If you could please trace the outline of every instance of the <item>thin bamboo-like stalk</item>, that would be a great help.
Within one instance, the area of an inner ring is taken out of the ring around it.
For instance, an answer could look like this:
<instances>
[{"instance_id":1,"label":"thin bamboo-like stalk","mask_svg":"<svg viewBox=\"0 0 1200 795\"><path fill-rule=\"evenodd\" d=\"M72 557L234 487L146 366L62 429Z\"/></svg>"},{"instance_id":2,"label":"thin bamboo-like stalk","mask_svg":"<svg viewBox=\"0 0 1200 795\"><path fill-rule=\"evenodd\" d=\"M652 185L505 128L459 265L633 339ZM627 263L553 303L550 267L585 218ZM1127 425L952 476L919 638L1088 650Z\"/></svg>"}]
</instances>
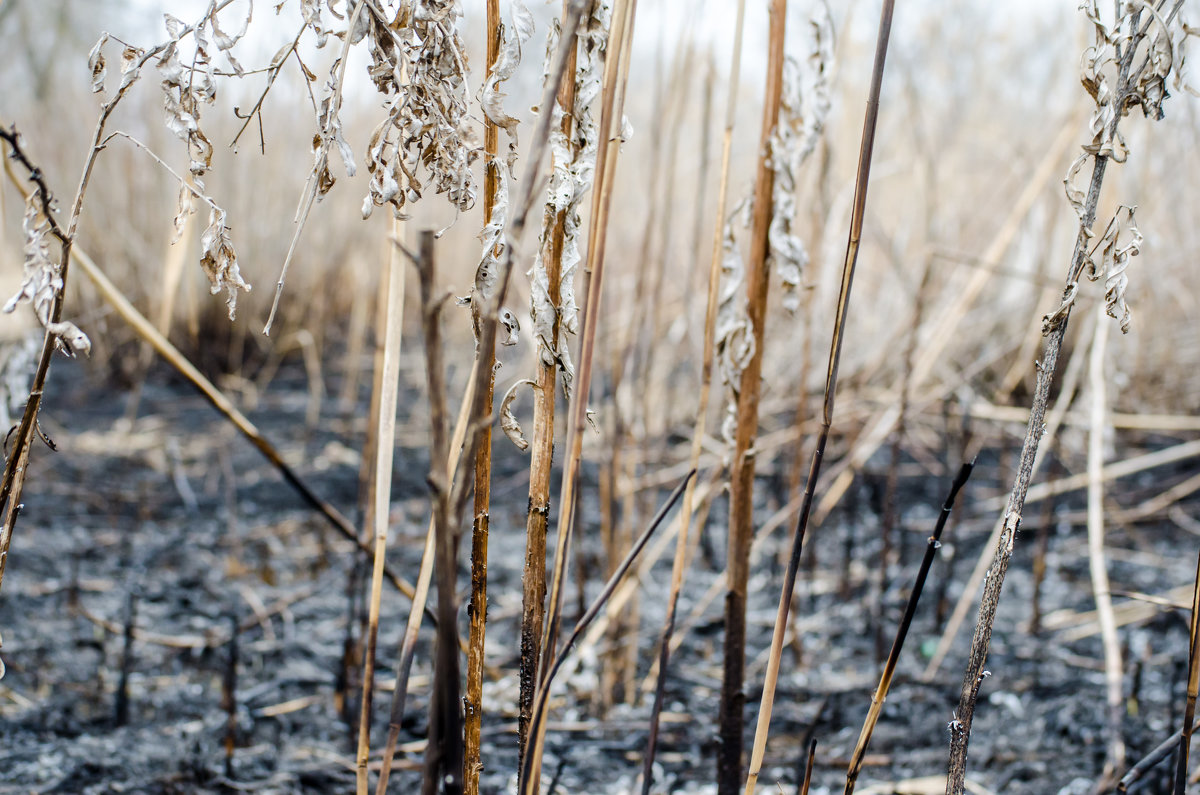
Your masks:
<instances>
[{"instance_id":1,"label":"thin bamboo-like stalk","mask_svg":"<svg viewBox=\"0 0 1200 795\"><path fill-rule=\"evenodd\" d=\"M746 609L750 549L753 536L753 503L756 456L752 449L757 435L769 274L767 269L768 237L773 208L774 178L771 145L782 104L782 96L787 0L773 0L769 6L770 29L763 111L753 203L753 215L746 271L747 315L754 339L754 351L740 375L736 412L736 433L730 471L730 509L727 562L728 589L725 602L723 678L719 714L719 740L717 760L718 795L734 795L741 784L744 736Z\"/></svg>"},{"instance_id":2,"label":"thin bamboo-like stalk","mask_svg":"<svg viewBox=\"0 0 1200 795\"><path fill-rule=\"evenodd\" d=\"M765 751L791 601L818 478L832 423L838 373L851 292L862 232L884 69L894 8L894 0L883 0L870 86L863 126L851 219L827 370L821 428L815 446L809 472L777 612L745 792L754 795Z\"/></svg>"},{"instance_id":3,"label":"thin bamboo-like stalk","mask_svg":"<svg viewBox=\"0 0 1200 795\"><path fill-rule=\"evenodd\" d=\"M1101 302L1097 309L1098 318L1090 352L1089 375L1091 428L1088 439L1087 468L1088 479L1087 504L1088 555L1091 580L1101 632L1104 653L1107 702L1107 753L1100 788L1107 789L1122 774L1125 764L1125 747L1121 730L1125 708L1122 655L1114 616L1105 555L1104 484L1102 478L1104 438L1106 426L1107 393L1105 375L1105 358L1109 325L1105 317L1105 307Z\"/></svg>"},{"instance_id":4,"label":"thin bamboo-like stalk","mask_svg":"<svg viewBox=\"0 0 1200 795\"><path fill-rule=\"evenodd\" d=\"M518 771L523 761L528 741L528 730L537 683L537 670L545 612L546 582L546 542L552 472L558 365L554 357L538 356L534 388L534 413L531 448L529 497L526 530L526 549L522 582L523 587L518 714ZM548 299L556 308L561 302L561 272L567 210L554 213L542 250L548 280ZM568 142L568 151L573 157L573 112L575 104L577 48L572 48L568 56L565 73L570 77L561 81L556 100L562 111L560 131ZM561 319L556 312L550 344L557 344ZM564 0L563 18L567 16L569 0Z\"/></svg>"},{"instance_id":5,"label":"thin bamboo-like stalk","mask_svg":"<svg viewBox=\"0 0 1200 795\"><path fill-rule=\"evenodd\" d=\"M463 792L463 749L460 667L457 620L456 568L457 534L452 509L452 487L441 467L449 459L445 380L440 323L445 296L435 295L436 273L433 232L425 231L421 235L417 266L420 274L422 319L425 341L427 390L431 416L431 465L429 479L432 493L435 528L435 575L438 589L437 612L439 623L435 644L434 675L422 793L429 795L442 791L454 795Z\"/></svg>"},{"instance_id":6,"label":"thin bamboo-like stalk","mask_svg":"<svg viewBox=\"0 0 1200 795\"><path fill-rule=\"evenodd\" d=\"M902 619L886 662L848 768L845 795L852 795L858 777L863 766L866 750L885 701L899 658L930 568L940 544L941 535L952 512L957 495L970 476L974 465L974 461L963 464L953 483L948 496L943 505L933 533L930 538Z\"/></svg>"},{"instance_id":7,"label":"thin bamboo-like stalk","mask_svg":"<svg viewBox=\"0 0 1200 795\"><path fill-rule=\"evenodd\" d=\"M401 642L396 667L396 682L390 711L389 730L376 789L376 795L385 795L401 729L413 660L420 627L429 593L435 561L436 524L432 516L428 525L416 586L416 592ZM446 470L447 481L453 478L460 458L470 416L471 404L464 400L460 408L450 446ZM474 386L475 371L471 370L465 392L470 393Z\"/></svg>"},{"instance_id":8,"label":"thin bamboo-like stalk","mask_svg":"<svg viewBox=\"0 0 1200 795\"><path fill-rule=\"evenodd\" d=\"M546 727L546 711L548 707L550 686L575 644L618 587L626 574L657 529L675 505L688 483L695 475L694 469L679 483L653 518L647 528L634 543L625 557L606 582L599 594L579 620L563 647L550 664L536 696L530 732L530 744L520 776L519 795L531 795L539 791L536 769L541 763Z\"/></svg>"},{"instance_id":9,"label":"thin bamboo-like stalk","mask_svg":"<svg viewBox=\"0 0 1200 795\"><path fill-rule=\"evenodd\" d=\"M389 251L386 281L387 286L382 345L379 409L371 431L375 456L372 474L372 509L374 544L374 555L368 611L367 635L364 652L362 688L356 759L356 795L368 795L368 768L376 650L382 593L383 570L389 531L391 486L395 440L395 428L405 285L405 269L399 253L393 249Z\"/></svg>"},{"instance_id":10,"label":"thin bamboo-like stalk","mask_svg":"<svg viewBox=\"0 0 1200 795\"><path fill-rule=\"evenodd\" d=\"M468 609L469 628L464 713L464 762L463 783L465 795L478 795L481 758L482 695L487 613L487 576L492 444L491 422L480 427L474 459L474 509L471 552L471 593ZM484 227L491 222L500 178L497 156L499 133L497 126L484 116ZM491 413L494 402L496 352L494 343L485 347L480 340L475 356L483 361L475 370L485 374L484 382L476 387L481 390L479 401ZM501 39L499 0L486 0L487 72L492 72L499 54Z\"/></svg>"},{"instance_id":11,"label":"thin bamboo-like stalk","mask_svg":"<svg viewBox=\"0 0 1200 795\"><path fill-rule=\"evenodd\" d=\"M1180 732L1174 790L1175 795L1184 795L1188 777L1187 773L1191 738L1194 726L1197 697L1200 692L1200 645L1197 640L1200 635L1200 556L1198 556L1190 619L1189 646L1189 662L1186 700L1183 725Z\"/></svg>"},{"instance_id":12,"label":"thin bamboo-like stalk","mask_svg":"<svg viewBox=\"0 0 1200 795\"><path fill-rule=\"evenodd\" d=\"M738 1L728 88L729 93L724 123L720 177L711 256L709 266L699 398L690 454L690 466L696 469L702 451L711 391L714 353L715 325L718 303L723 237L723 225L727 207L733 132L736 120L745 9L745 0ZM659 651L657 676L646 751L643 764L642 795L648 795L653 782L652 774L661 712L665 696L665 687L678 604L689 546L688 542L696 487L694 479L687 486L684 493L667 605Z\"/></svg>"},{"instance_id":13,"label":"thin bamboo-like stalk","mask_svg":"<svg viewBox=\"0 0 1200 795\"><path fill-rule=\"evenodd\" d=\"M589 230L588 268L590 272L588 296L585 300L578 368L567 430L567 452L560 491L558 533L538 675L538 691L544 691L548 686L561 619L562 599L574 525L576 504L575 495L587 417L587 405L594 361L596 332L604 274L607 230L617 158L611 144L619 141L636 0L615 0L604 70L596 169L597 179ZM537 792L539 784L541 761L541 738L535 739L535 727L531 724L530 741L522 770L531 773L533 780L522 779L522 789Z\"/></svg>"}]
</instances>

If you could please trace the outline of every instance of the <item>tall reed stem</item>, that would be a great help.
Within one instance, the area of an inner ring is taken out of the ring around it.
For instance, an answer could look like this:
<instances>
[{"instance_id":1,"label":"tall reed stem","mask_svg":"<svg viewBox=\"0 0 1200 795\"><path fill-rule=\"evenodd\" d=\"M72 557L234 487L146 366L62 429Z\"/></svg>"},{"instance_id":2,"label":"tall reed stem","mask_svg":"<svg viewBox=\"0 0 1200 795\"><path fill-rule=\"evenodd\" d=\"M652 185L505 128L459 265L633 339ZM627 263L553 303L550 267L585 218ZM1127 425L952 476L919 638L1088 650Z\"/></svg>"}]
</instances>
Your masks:
<instances>
[{"instance_id":1,"label":"tall reed stem","mask_svg":"<svg viewBox=\"0 0 1200 795\"><path fill-rule=\"evenodd\" d=\"M482 694L487 612L487 577L492 441L491 422L480 428L474 463L474 514L472 528L471 567L471 595L468 607L469 630L464 713L464 792L468 795L477 795L482 764L480 758ZM499 133L497 126L485 116L484 133L485 176L484 181L484 227L491 222L500 178L497 156ZM482 390L479 400L490 415L494 402L496 352L494 343L485 347L481 339L475 355L483 361L476 370L485 374L484 382L476 387ZM492 72L499 54L501 39L499 0L486 0L487 28L487 72Z\"/></svg>"},{"instance_id":2,"label":"tall reed stem","mask_svg":"<svg viewBox=\"0 0 1200 795\"><path fill-rule=\"evenodd\" d=\"M756 457L752 449L757 433L769 274L766 263L769 245L768 235L772 214L774 175L771 146L782 103L782 96L787 0L772 0L770 7L770 28L767 72L746 277L747 313L754 340L754 351L741 374L738 390L735 444L732 459L727 565L728 579L724 618L725 641L717 769L718 795L735 795L741 782L744 736L746 613L749 556L753 535L753 500Z\"/></svg>"},{"instance_id":3,"label":"tall reed stem","mask_svg":"<svg viewBox=\"0 0 1200 795\"><path fill-rule=\"evenodd\" d=\"M376 649L390 515L390 504L395 432L405 278L404 264L396 252L390 250L388 258L386 300L382 346L381 375L377 382L380 393L378 405L379 412L372 430L375 459L373 467L372 504L374 555L364 659L356 761L356 795L368 795L368 770Z\"/></svg>"},{"instance_id":4,"label":"tall reed stem","mask_svg":"<svg viewBox=\"0 0 1200 795\"><path fill-rule=\"evenodd\" d=\"M838 373L851 292L860 245L879 108L879 102L895 0L883 0L870 87L863 126L851 220L826 376L822 422L814 450L776 617L745 793L753 795L764 756L791 602L816 485L832 423Z\"/></svg>"},{"instance_id":5,"label":"tall reed stem","mask_svg":"<svg viewBox=\"0 0 1200 795\"><path fill-rule=\"evenodd\" d=\"M728 84L729 93L724 124L720 178L711 255L709 266L699 398L690 455L690 466L696 469L702 451L711 392L714 352L715 324L718 305L724 222L727 206L733 132L736 120L741 54L744 26L745 0L739 0ZM661 638L654 700L646 752L643 764L642 795L648 795L653 782L652 772L656 749L660 717L665 695L665 687L678 604L689 547L688 540L695 496L695 479L688 483L684 493L667 606Z\"/></svg>"},{"instance_id":6,"label":"tall reed stem","mask_svg":"<svg viewBox=\"0 0 1200 795\"><path fill-rule=\"evenodd\" d=\"M544 623L546 590L546 543L554 444L554 430L558 365L554 356L538 356L534 389L534 418L531 447L530 479L523 578L523 600L520 651L520 689L518 705L518 771L522 765L527 746L532 704L537 685L537 669ZM550 303L557 308L561 303L561 277L567 209L553 214L543 248L543 256L548 278L547 292ZM569 77L561 81L556 100L562 112L560 131L568 142L568 154L573 157L572 132L577 80L576 76L577 46L569 51L565 74ZM546 341L546 345L558 345L561 318L556 311L552 331L552 340ZM567 17L569 0L564 0L563 18Z\"/></svg>"}]
</instances>

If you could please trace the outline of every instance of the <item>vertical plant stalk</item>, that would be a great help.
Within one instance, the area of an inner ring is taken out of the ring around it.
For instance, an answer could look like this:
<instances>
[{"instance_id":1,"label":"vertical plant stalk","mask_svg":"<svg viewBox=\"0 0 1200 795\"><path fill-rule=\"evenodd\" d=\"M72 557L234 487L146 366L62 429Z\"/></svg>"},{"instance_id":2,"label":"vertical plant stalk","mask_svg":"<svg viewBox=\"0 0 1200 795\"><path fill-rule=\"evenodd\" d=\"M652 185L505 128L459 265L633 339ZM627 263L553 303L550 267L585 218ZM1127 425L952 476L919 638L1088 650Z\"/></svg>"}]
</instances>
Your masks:
<instances>
[{"instance_id":1,"label":"vertical plant stalk","mask_svg":"<svg viewBox=\"0 0 1200 795\"><path fill-rule=\"evenodd\" d=\"M1125 709L1123 686L1123 662L1112 603L1105 554L1105 525L1103 511L1104 487L1102 478L1104 437L1106 425L1107 398L1105 374L1105 358L1109 324L1105 321L1105 304L1099 303L1097 310L1098 316L1089 361L1090 413L1087 464L1088 483L1087 492L1087 523L1089 568L1104 652L1107 705L1107 753L1100 787L1108 789L1122 773L1125 766L1125 747L1122 735L1122 726Z\"/></svg>"},{"instance_id":2,"label":"vertical plant stalk","mask_svg":"<svg viewBox=\"0 0 1200 795\"><path fill-rule=\"evenodd\" d=\"M899 626L862 729L848 768L845 795L852 795L858 777L862 769L868 744L883 707L901 652L926 580L936 554L941 545L940 538L952 512L957 495L969 478L974 465L974 461L963 464L953 482L948 496L943 505L933 533L930 538L901 622Z\"/></svg>"},{"instance_id":3,"label":"vertical plant stalk","mask_svg":"<svg viewBox=\"0 0 1200 795\"><path fill-rule=\"evenodd\" d=\"M1200 635L1200 556L1198 556L1190 622L1189 643L1189 663L1186 701L1183 725L1180 732L1174 790L1175 795L1184 795L1187 782L1187 775L1191 736L1193 732L1197 697L1200 690L1200 644L1196 641Z\"/></svg>"},{"instance_id":4,"label":"vertical plant stalk","mask_svg":"<svg viewBox=\"0 0 1200 795\"><path fill-rule=\"evenodd\" d=\"M390 251L386 280L387 286L383 319L384 330L380 376L376 385L379 389L378 416L374 417L372 448L374 452L372 495L370 511L373 519L374 552L363 665L362 690L356 759L356 795L368 795L368 768L376 651L384 569L388 539L399 369L405 278L404 264L399 256Z\"/></svg>"},{"instance_id":5,"label":"vertical plant stalk","mask_svg":"<svg viewBox=\"0 0 1200 795\"><path fill-rule=\"evenodd\" d=\"M739 0L728 84L729 93L724 124L720 178L708 280L699 399L690 455L690 467L696 469L702 451L712 384L715 333L723 243L723 226L727 206L733 132L736 120L741 54L744 26L745 0ZM665 689L678 603L689 547L688 542L695 495L695 480L689 482L684 492L666 612L660 644L655 692L642 775L642 794L648 795L653 782L653 770L661 712L665 697Z\"/></svg>"},{"instance_id":6,"label":"vertical plant stalk","mask_svg":"<svg viewBox=\"0 0 1200 795\"><path fill-rule=\"evenodd\" d=\"M773 0L769 6L770 26L764 105L753 205L753 215L746 273L747 313L755 348L740 376L736 414L736 434L731 466L730 514L728 536L728 589L725 602L723 683L720 702L717 777L718 795L735 795L741 782L744 733L746 613L749 556L753 535L753 492L756 457L752 449L757 433L769 274L766 263L773 206L774 178L771 144L782 105L783 74L787 0Z\"/></svg>"},{"instance_id":7,"label":"vertical plant stalk","mask_svg":"<svg viewBox=\"0 0 1200 795\"><path fill-rule=\"evenodd\" d=\"M446 296L434 296L436 272L432 231L421 233L418 269L420 274L422 318L425 341L427 388L431 414L431 463L429 482L433 497L433 512L435 524L435 576L438 590L437 613L439 621L435 645L433 688L422 793L429 795L442 791L455 795L462 792L463 757L462 712L460 701L460 665L458 645L456 581L456 533L451 514L451 486L442 467L448 456L446 393L440 322Z\"/></svg>"},{"instance_id":8,"label":"vertical plant stalk","mask_svg":"<svg viewBox=\"0 0 1200 795\"><path fill-rule=\"evenodd\" d=\"M545 691L549 685L561 620L563 594L574 526L576 504L575 495L582 451L582 438L587 424L587 403L594 363L596 330L605 268L606 234L618 153L611 150L614 142L619 143L636 0L615 0L604 70L596 166L597 182L589 228L588 295L585 299L578 370L570 407L566 444L567 452L560 490L558 533L538 674L538 693ZM534 780L521 780L524 790L537 792L540 778L542 738L537 737L532 723L523 771L528 771Z\"/></svg>"},{"instance_id":9,"label":"vertical plant stalk","mask_svg":"<svg viewBox=\"0 0 1200 795\"><path fill-rule=\"evenodd\" d=\"M695 477L695 470L691 470L677 486L657 512L644 532L632 545L629 551L608 579L598 595L579 620L565 644L548 667L545 678L536 695L531 726L530 744L520 776L521 785L518 791L521 795L531 795L538 792L538 778L535 774L536 766L540 766L544 744L550 685L576 643L616 590L624 577L660 525L678 501L686 485Z\"/></svg>"},{"instance_id":10,"label":"vertical plant stalk","mask_svg":"<svg viewBox=\"0 0 1200 795\"><path fill-rule=\"evenodd\" d=\"M474 459L474 512L472 526L471 565L471 593L468 609L469 628L464 715L464 762L463 782L465 795L477 795L481 768L481 746L482 694L487 612L487 576L491 473L492 425L488 423L480 427ZM497 154L500 129L484 114L484 227L491 223L500 179ZM480 343L475 354L480 361L476 371L484 374L484 382L478 385L480 406L486 405L486 411L491 414L494 400L496 352L494 343L485 347ZM499 0L486 0L487 74L494 70L501 43Z\"/></svg>"},{"instance_id":11,"label":"vertical plant stalk","mask_svg":"<svg viewBox=\"0 0 1200 795\"><path fill-rule=\"evenodd\" d=\"M432 516L428 527L412 605L401 642L396 665L396 682L390 711L389 730L376 789L376 795L385 795L402 724L412 665L420 627L431 584L436 552L436 524ZM464 401L461 406L450 445L449 459L446 464L446 479L453 478L460 459L471 407L469 402ZM468 378L467 393L473 391L475 372L473 369Z\"/></svg>"},{"instance_id":12,"label":"vertical plant stalk","mask_svg":"<svg viewBox=\"0 0 1200 795\"><path fill-rule=\"evenodd\" d=\"M838 373L851 292L860 245L879 108L879 102L895 0L883 0L870 86L863 126L850 226L828 362L824 396L822 422L814 449L776 616L745 793L753 795L765 752L791 602L803 547L803 543L813 503L813 497L832 423Z\"/></svg>"},{"instance_id":13,"label":"vertical plant stalk","mask_svg":"<svg viewBox=\"0 0 1200 795\"><path fill-rule=\"evenodd\" d=\"M531 449L530 479L526 535L526 549L522 582L523 586L518 713L518 770L522 769L537 682L537 672L544 624L546 589L546 543L554 444L554 429L558 365L556 357L538 356L534 387L534 414ZM542 251L548 278L547 292L550 303L557 308L562 302L561 283L566 217L569 209L555 213ZM560 131L568 143L568 151L573 157L572 134L577 82L575 77L578 48L572 47L565 67L568 78L561 81L556 100L562 112ZM561 315L556 311L551 336L554 345L559 340ZM563 18L567 17L569 0L564 0Z\"/></svg>"},{"instance_id":14,"label":"vertical plant stalk","mask_svg":"<svg viewBox=\"0 0 1200 795\"><path fill-rule=\"evenodd\" d=\"M1046 342L1038 368L1029 421L1018 468L1002 521L1002 527L993 561L986 577L969 659L964 674L958 708L950 725L951 738L946 795L960 795L964 791L968 745L979 687L985 675L984 669L999 600L1011 556L1044 426L1051 384L1057 368L1057 361L1069 321L1078 280L1090 258L1089 249L1099 196L1110 157L1104 143L1119 140L1118 129L1121 119L1132 103L1146 103L1145 90L1137 81L1151 58L1147 52L1135 74L1133 64L1135 54L1145 39L1151 22L1160 21L1164 28L1162 35L1170 35L1166 28L1183 4L1178 0L1165 20L1154 11L1146 25L1141 25L1141 7L1133 7L1127 19L1118 18L1113 24L1119 27L1129 25L1123 47L1116 45L1117 77L1112 92L1114 106L1097 106L1098 117L1106 121L1097 127L1093 144L1084 151L1093 157L1093 168L1088 190L1076 207L1079 219L1079 228L1063 295L1063 304L1043 321ZM1142 104L1143 109L1149 112L1150 106Z\"/></svg>"}]
</instances>

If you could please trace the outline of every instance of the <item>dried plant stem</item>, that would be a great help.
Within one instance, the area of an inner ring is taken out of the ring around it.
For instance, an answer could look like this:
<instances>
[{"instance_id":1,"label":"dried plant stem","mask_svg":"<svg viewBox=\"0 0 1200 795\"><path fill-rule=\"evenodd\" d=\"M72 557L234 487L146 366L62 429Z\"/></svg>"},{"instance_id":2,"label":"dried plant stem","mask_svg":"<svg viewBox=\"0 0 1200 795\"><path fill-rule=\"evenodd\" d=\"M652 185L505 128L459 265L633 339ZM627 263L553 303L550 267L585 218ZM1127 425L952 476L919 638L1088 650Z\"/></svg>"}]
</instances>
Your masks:
<instances>
[{"instance_id":1,"label":"dried plant stem","mask_svg":"<svg viewBox=\"0 0 1200 795\"><path fill-rule=\"evenodd\" d=\"M974 462L964 463L953 482L948 496L942 507L933 533L930 538L901 622L899 626L862 729L848 768L845 795L851 795L864 763L866 750L885 701L908 630L910 626L929 571L940 544L940 538L953 509L957 495L971 475Z\"/></svg>"},{"instance_id":2,"label":"dried plant stem","mask_svg":"<svg viewBox=\"0 0 1200 795\"><path fill-rule=\"evenodd\" d=\"M1108 790L1122 773L1125 766L1125 747L1122 736L1122 726L1125 709L1122 656L1113 609L1105 556L1104 488L1102 476L1107 399L1104 363L1109 325L1105 319L1105 306L1101 302L1097 308L1097 321L1090 354L1089 375L1091 427L1089 431L1087 466L1088 481L1087 508L1088 551L1091 580L1104 651L1107 700L1107 755L1100 787Z\"/></svg>"},{"instance_id":3,"label":"dried plant stem","mask_svg":"<svg viewBox=\"0 0 1200 795\"><path fill-rule=\"evenodd\" d=\"M474 508L471 553L471 593L468 609L469 628L464 713L464 761L463 782L465 795L478 795L481 747L482 695L487 613L487 575L491 472L492 425L488 423L479 429L474 460ZM500 177L496 157L499 139L498 127L485 116L484 131L484 225L491 224ZM485 374L484 382L477 386L479 406L491 414L494 403L496 350L494 343L485 347L481 344L476 347L477 371ZM486 68L489 73L494 69L501 43L499 0L486 0Z\"/></svg>"},{"instance_id":4,"label":"dried plant stem","mask_svg":"<svg viewBox=\"0 0 1200 795\"><path fill-rule=\"evenodd\" d=\"M412 665L419 631L431 583L436 553L436 524L431 516L428 528L416 585L416 592L403 635L396 664L396 682L390 711L389 730L376 789L376 795L385 795L402 724ZM453 478L459 462L467 429L471 405L464 400L460 408L449 450L449 458L446 464L446 480ZM475 370L471 370L465 392L470 393L474 386Z\"/></svg>"},{"instance_id":5,"label":"dried plant stem","mask_svg":"<svg viewBox=\"0 0 1200 795\"><path fill-rule=\"evenodd\" d=\"M546 543L554 444L554 429L558 364L554 357L538 356L534 388L534 415L531 448L530 477L523 584L518 713L518 770L522 769L537 682L537 669L544 623L546 588ZM543 247L543 260L546 266L548 299L555 308L561 304L561 277L567 210L555 213ZM577 48L571 48L566 65L566 74L572 77L561 81L556 100L562 111L561 132L568 142L572 141L573 109L575 105ZM561 317L556 311L552 331L553 341L559 338ZM567 13L569 0L564 0L564 18Z\"/></svg>"},{"instance_id":6,"label":"dried plant stem","mask_svg":"<svg viewBox=\"0 0 1200 795\"><path fill-rule=\"evenodd\" d=\"M749 577L749 556L753 535L753 503L756 456L752 449L757 433L769 274L767 269L768 237L773 207L774 171L771 154L771 144L782 104L783 74L787 0L773 0L769 6L770 26L763 114L753 201L753 215L746 269L747 315L754 339L754 351L741 373L737 394L735 445L732 453L727 565L728 589L725 600L723 678L719 714L719 740L717 762L718 795L735 795L743 774L744 695L747 584Z\"/></svg>"},{"instance_id":7,"label":"dried plant stem","mask_svg":"<svg viewBox=\"0 0 1200 795\"><path fill-rule=\"evenodd\" d=\"M550 686L575 644L615 591L645 546L679 499L686 485L696 475L693 469L677 486L653 518L645 531L634 543L627 554L606 582L600 593L577 623L571 634L547 669L545 678L536 695L530 733L530 743L520 778L522 783L518 791L522 795L532 795L538 791L538 781L535 775L536 765L540 765L544 743Z\"/></svg>"},{"instance_id":8,"label":"dried plant stem","mask_svg":"<svg viewBox=\"0 0 1200 795\"><path fill-rule=\"evenodd\" d=\"M765 752L791 602L816 486L832 423L838 373L851 292L860 245L877 123L881 90L895 0L883 0L871 80L863 126L850 226L827 368L821 428L814 449L786 572L775 621L751 759L745 790L748 795L753 795Z\"/></svg>"},{"instance_id":9,"label":"dried plant stem","mask_svg":"<svg viewBox=\"0 0 1200 795\"><path fill-rule=\"evenodd\" d=\"M699 397L691 447L690 466L697 469L703 447L713 374L715 327L718 303L724 221L727 206L733 132L737 115L737 100L746 0L739 0L738 4L728 87L729 92L723 134L721 167L711 256L709 268ZM661 712L665 695L665 689L678 603L689 547L688 543L696 488L694 479L688 483L684 493L667 605L659 651L655 694L643 767L642 793L648 795L653 782L652 774Z\"/></svg>"},{"instance_id":10,"label":"dried plant stem","mask_svg":"<svg viewBox=\"0 0 1200 795\"><path fill-rule=\"evenodd\" d=\"M993 561L986 576L969 660L964 673L958 709L951 724L951 741L946 790L947 795L960 795L964 791L967 753L976 700L982 680L998 603L1010 560L1040 442L1045 429L1044 423L1051 383L1057 369L1057 362L1070 317L1069 305L1063 313L1061 321L1047 333L1042 358L1038 363L1035 388L1027 430L1013 487L1003 517L1003 522ZM1093 170L1080 219L1080 225L1068 274L1068 281L1081 271L1091 236L1090 229L1095 220L1097 204L1109 157L1098 153L1094 158ZM1132 60L1138 41L1136 36L1126 47L1120 66L1119 92L1127 89ZM1117 113L1111 121L1110 133L1114 135L1121 116Z\"/></svg>"},{"instance_id":11,"label":"dried plant stem","mask_svg":"<svg viewBox=\"0 0 1200 795\"><path fill-rule=\"evenodd\" d=\"M382 348L381 375L376 385L380 388L379 413L374 417L371 431L375 456L373 467L372 502L374 555L368 611L367 635L365 644L356 761L356 795L368 795L368 763L370 747L370 729L373 705L375 661L384 567L390 520L390 504L395 435L399 366L405 285L405 269L401 258L394 252L389 252L385 294L384 336L381 342Z\"/></svg>"},{"instance_id":12,"label":"dried plant stem","mask_svg":"<svg viewBox=\"0 0 1200 795\"><path fill-rule=\"evenodd\" d=\"M596 192L590 221L588 262L589 280L588 296L585 300L578 368L570 407L566 443L567 451L560 491L558 533L538 674L538 697L544 699L555 655L575 516L575 494L581 459L583 434L587 424L587 404L594 362L596 330L605 268L606 235L617 157L613 144L619 142L636 0L617 0L614 4L602 84L601 111L596 167ZM521 779L523 791L538 792L541 763L541 743L536 722L531 719L529 743L522 769L533 776L533 780Z\"/></svg>"},{"instance_id":13,"label":"dried plant stem","mask_svg":"<svg viewBox=\"0 0 1200 795\"><path fill-rule=\"evenodd\" d=\"M1180 732L1174 790L1175 795L1184 795L1188 776L1187 774L1191 737L1194 726L1197 696L1200 691L1200 632L1200 556L1198 556L1190 618L1188 675L1186 700L1183 725Z\"/></svg>"},{"instance_id":14,"label":"dried plant stem","mask_svg":"<svg viewBox=\"0 0 1200 795\"><path fill-rule=\"evenodd\" d=\"M435 528L435 576L438 590L437 611L439 622L435 645L434 678L422 793L429 795L442 791L455 795L462 792L463 757L462 712L459 696L461 686L457 620L456 569L457 532L452 511L452 486L441 466L448 458L446 395L440 322L446 295L435 295L436 273L433 232L421 233L419 257L416 263L419 271L428 396L431 415L431 463L429 482L432 493Z\"/></svg>"}]
</instances>

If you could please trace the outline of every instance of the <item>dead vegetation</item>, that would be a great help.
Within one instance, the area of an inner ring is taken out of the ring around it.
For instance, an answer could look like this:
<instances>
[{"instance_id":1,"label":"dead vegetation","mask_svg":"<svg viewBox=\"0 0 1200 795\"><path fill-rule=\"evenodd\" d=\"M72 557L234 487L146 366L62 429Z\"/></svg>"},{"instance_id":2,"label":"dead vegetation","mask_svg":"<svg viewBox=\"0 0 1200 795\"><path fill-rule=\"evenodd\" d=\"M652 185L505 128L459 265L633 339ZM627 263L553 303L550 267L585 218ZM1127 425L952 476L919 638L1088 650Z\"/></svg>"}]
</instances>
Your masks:
<instances>
[{"instance_id":1,"label":"dead vegetation","mask_svg":"<svg viewBox=\"0 0 1200 795\"><path fill-rule=\"evenodd\" d=\"M0 39L24 56L1 101L0 266L18 276L5 312L30 318L12 332L1 381L11 422L0 494L0 653L11 667L0 686L13 788L71 791L87 768L20 758L62 740L62 759L92 759L64 730L35 742L28 728L55 709L55 687L83 675L55 661L92 626L103 683L78 736L122 739L131 759L158 760L135 724L159 665L175 665L167 711L187 712L221 649L219 705L184 736L220 738L220 752L197 750L156 779L158 787L441 792L754 791L788 782L799 792L1185 791L1198 681L1195 555L1200 347L1196 339L1191 180L1197 164L1185 1L1082 3L1077 16L1033 10L1019 31L984 10L968 21L930 9L875 5L777 1L705 9L622 0L564 0L560 10L453 0L213 0L149 25L128 15L90 47L39 54L41 36L92 29L103 13L16 1L0 6ZM63 481L48 461L80 454L106 461L123 448L141 492L108 500L137 517L100 584L86 585L79 566L97 548L46 495L105 504L105 481ZM230 437L180 425L168 438L145 422L163 370L155 354L219 412ZM237 521L249 471L280 480L317 515L313 535L278 514L253 529ZM187 632L146 593L173 577L179 601L195 579L215 606ZM170 514L178 547L150 554L134 542L151 512ZM618 734L619 764L571 761L572 735L605 744ZM279 388L303 401L300 442L270 407ZM305 742L300 756L262 754L265 726ZM221 511L225 528L184 560L190 531ZM87 389L104 430L61 410ZM236 432L266 460L256 467L223 451ZM298 654L337 684L283 676ZM66 617L47 617L41 598L65 591ZM41 577L4 581L28 553ZM183 513L147 493L157 476ZM121 381L135 385L124 406L107 411ZM1189 632L1171 625L1192 593ZM335 465L350 473L339 493L328 474ZM67 550L38 546L41 528ZM812 361L830 343L823 379ZM972 640L960 631L978 601ZM192 478L222 484L196 496Z\"/></svg>"}]
</instances>

